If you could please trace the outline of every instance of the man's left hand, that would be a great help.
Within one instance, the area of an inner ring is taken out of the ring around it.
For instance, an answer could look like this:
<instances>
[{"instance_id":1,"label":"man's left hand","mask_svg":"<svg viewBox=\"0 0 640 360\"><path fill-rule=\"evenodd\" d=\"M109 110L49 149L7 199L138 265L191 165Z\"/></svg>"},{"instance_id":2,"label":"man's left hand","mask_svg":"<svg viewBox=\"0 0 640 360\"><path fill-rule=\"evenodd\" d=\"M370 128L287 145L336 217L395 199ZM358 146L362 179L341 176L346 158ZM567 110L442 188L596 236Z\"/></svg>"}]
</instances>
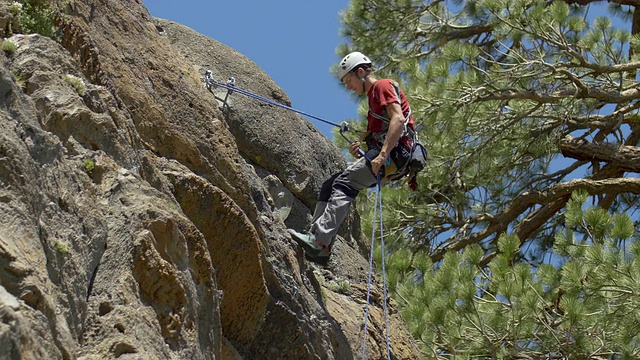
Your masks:
<instances>
[{"instance_id":1,"label":"man's left hand","mask_svg":"<svg viewBox=\"0 0 640 360\"><path fill-rule=\"evenodd\" d=\"M372 172L377 176L381 169L384 165L386 161L386 156L381 155L377 155L376 158L371 161L371 164Z\"/></svg>"}]
</instances>

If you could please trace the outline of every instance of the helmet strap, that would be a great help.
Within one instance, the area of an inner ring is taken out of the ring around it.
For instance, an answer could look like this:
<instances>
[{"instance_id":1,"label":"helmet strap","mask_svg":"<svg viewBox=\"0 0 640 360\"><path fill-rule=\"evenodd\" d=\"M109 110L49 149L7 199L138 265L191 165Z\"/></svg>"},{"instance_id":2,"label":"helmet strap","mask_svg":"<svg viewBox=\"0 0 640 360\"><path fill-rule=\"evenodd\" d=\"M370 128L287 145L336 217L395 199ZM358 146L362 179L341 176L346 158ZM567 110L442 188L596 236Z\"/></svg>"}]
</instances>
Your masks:
<instances>
[{"instance_id":1,"label":"helmet strap","mask_svg":"<svg viewBox=\"0 0 640 360\"><path fill-rule=\"evenodd\" d=\"M367 76L369 75L369 71L362 67L358 67L356 70L356 75L358 75L359 69L363 69L365 71L365 75L363 77L359 77L362 83L362 92L365 93L366 81Z\"/></svg>"}]
</instances>

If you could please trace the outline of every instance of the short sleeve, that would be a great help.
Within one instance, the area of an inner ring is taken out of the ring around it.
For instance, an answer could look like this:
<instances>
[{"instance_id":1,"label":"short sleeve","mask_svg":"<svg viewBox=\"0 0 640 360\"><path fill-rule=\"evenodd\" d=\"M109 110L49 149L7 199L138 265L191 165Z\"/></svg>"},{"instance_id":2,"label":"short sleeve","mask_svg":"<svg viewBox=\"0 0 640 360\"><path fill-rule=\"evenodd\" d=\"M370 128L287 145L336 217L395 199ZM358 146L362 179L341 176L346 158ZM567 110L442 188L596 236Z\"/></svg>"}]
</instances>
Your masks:
<instances>
[{"instance_id":1,"label":"short sleeve","mask_svg":"<svg viewBox=\"0 0 640 360\"><path fill-rule=\"evenodd\" d=\"M380 83L374 90L374 95L378 102L383 108L390 104L395 103L401 105L401 101L398 97L398 95L394 87L388 79L384 81L379 81Z\"/></svg>"}]
</instances>

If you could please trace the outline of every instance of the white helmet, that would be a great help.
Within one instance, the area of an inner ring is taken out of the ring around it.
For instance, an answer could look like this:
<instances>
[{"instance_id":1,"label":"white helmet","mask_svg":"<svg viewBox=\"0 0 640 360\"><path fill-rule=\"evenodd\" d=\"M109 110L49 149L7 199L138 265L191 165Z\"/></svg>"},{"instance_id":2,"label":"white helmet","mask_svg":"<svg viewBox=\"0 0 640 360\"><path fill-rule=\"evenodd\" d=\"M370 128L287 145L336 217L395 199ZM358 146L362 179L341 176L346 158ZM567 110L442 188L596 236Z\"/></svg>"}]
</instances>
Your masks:
<instances>
[{"instance_id":1,"label":"white helmet","mask_svg":"<svg viewBox=\"0 0 640 360\"><path fill-rule=\"evenodd\" d=\"M359 52L352 52L345 56L340 63L338 69L338 76L340 80L348 73L359 65L366 64L372 64L371 60L363 54Z\"/></svg>"}]
</instances>

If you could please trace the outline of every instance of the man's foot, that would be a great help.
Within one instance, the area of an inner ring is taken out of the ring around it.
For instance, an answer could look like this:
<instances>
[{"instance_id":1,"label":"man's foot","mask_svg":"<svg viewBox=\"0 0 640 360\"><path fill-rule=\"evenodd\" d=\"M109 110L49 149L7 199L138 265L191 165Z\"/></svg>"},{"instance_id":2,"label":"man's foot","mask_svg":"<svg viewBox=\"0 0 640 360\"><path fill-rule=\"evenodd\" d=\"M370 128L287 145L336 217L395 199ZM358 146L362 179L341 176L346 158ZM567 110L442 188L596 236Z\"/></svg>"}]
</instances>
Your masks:
<instances>
[{"instance_id":1,"label":"man's foot","mask_svg":"<svg viewBox=\"0 0 640 360\"><path fill-rule=\"evenodd\" d=\"M288 231L291 235L294 240L303 248L306 254L313 258L317 257L321 254L323 249L320 245L316 243L315 234L308 234L300 233L292 229L288 229Z\"/></svg>"},{"instance_id":2,"label":"man's foot","mask_svg":"<svg viewBox=\"0 0 640 360\"><path fill-rule=\"evenodd\" d=\"M326 266L329 262L331 254L331 250L323 250L316 256L312 256L307 253L305 258L309 261L311 261L318 264Z\"/></svg>"}]
</instances>

